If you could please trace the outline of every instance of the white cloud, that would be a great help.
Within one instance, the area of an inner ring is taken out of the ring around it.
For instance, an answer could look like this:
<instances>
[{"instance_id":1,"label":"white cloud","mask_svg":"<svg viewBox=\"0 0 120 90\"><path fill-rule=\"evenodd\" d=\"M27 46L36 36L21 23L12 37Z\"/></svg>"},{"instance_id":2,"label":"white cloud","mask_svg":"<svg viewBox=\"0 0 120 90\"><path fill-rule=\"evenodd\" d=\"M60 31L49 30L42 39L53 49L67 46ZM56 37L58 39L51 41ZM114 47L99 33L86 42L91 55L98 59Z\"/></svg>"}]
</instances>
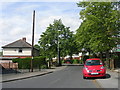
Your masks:
<instances>
[{"instance_id":1,"label":"white cloud","mask_svg":"<svg viewBox=\"0 0 120 90\"><path fill-rule=\"evenodd\" d=\"M26 37L28 42L31 43L32 33L32 11L35 7L37 9L36 11L36 15L35 32L35 44L37 43L39 39L41 34L45 31L48 26L53 23L54 19L61 19L64 25L68 27L70 27L71 30L74 31L78 28L81 22L79 19L79 15L77 15L71 14L75 12L71 12L70 15L68 13L64 12L64 9L69 9L69 4L68 6L66 5L63 7L57 7L61 5L55 6L50 6L46 7L50 9L46 10L40 10L40 8L44 8L45 6L46 5L39 4L39 7L38 4L29 5L25 4L20 5L22 6L12 7L13 9L14 7L14 16L10 15L12 14L9 15L9 12L6 13L4 17L0 17L0 25L1 29L0 30L0 47L5 45L14 41L23 38L21 37ZM9 5L11 4L7 4L5 5ZM21 13L23 14L18 14ZM76 6L75 7L76 9ZM4 12L3 13L4 15Z\"/></svg>"},{"instance_id":2,"label":"white cloud","mask_svg":"<svg viewBox=\"0 0 120 90\"><path fill-rule=\"evenodd\" d=\"M52 24L55 18L56 19L58 19L56 20L61 19L64 25L68 27L70 27L71 30L74 31L78 28L81 22L81 20L79 20L79 17L73 17L73 18L66 15L67 16L51 16L42 18L39 23L40 23L41 30L45 30L47 26L48 28L49 24Z\"/></svg>"},{"instance_id":3,"label":"white cloud","mask_svg":"<svg viewBox=\"0 0 120 90\"><path fill-rule=\"evenodd\" d=\"M21 27L17 27L11 30L13 31L10 31L10 35L15 36L15 35L19 35L23 33L24 33L22 28Z\"/></svg>"},{"instance_id":4,"label":"white cloud","mask_svg":"<svg viewBox=\"0 0 120 90\"><path fill-rule=\"evenodd\" d=\"M1 0L1 2L73 2L84 1L86 0L9 0L11 1L7 0Z\"/></svg>"},{"instance_id":5,"label":"white cloud","mask_svg":"<svg viewBox=\"0 0 120 90\"><path fill-rule=\"evenodd\" d=\"M25 14L30 13L31 11L31 14L34 9L35 11L35 9L40 7L42 5L34 4L31 3L30 5L26 4L24 4L19 7L15 9L16 12L19 11ZM19 13L20 12L18 12L18 13Z\"/></svg>"},{"instance_id":6,"label":"white cloud","mask_svg":"<svg viewBox=\"0 0 120 90\"><path fill-rule=\"evenodd\" d=\"M2 46L9 43L6 43L9 42L10 43L11 42L26 36L26 34L32 33L31 32L31 24L28 19L27 21L26 19L19 16L15 16L17 17L5 18L0 19L1 20L3 21L1 22L0 23L0 27L1 27L0 31L1 35L0 37L1 39L0 46Z\"/></svg>"}]
</instances>

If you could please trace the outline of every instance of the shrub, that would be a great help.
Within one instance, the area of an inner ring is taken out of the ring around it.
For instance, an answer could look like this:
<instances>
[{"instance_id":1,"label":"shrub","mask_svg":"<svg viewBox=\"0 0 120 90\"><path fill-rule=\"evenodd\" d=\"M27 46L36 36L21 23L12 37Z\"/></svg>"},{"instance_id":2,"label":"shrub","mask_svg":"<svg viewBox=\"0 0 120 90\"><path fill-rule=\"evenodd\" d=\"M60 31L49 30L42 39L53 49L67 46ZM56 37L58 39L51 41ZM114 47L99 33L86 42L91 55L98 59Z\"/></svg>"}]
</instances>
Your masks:
<instances>
[{"instance_id":1,"label":"shrub","mask_svg":"<svg viewBox=\"0 0 120 90\"><path fill-rule=\"evenodd\" d=\"M64 59L62 59L62 63L64 63Z\"/></svg>"},{"instance_id":2,"label":"shrub","mask_svg":"<svg viewBox=\"0 0 120 90\"><path fill-rule=\"evenodd\" d=\"M30 69L30 66L31 58L15 58L17 59L13 59L13 60L14 63L18 63L18 68L21 69Z\"/></svg>"},{"instance_id":3,"label":"shrub","mask_svg":"<svg viewBox=\"0 0 120 90\"><path fill-rule=\"evenodd\" d=\"M76 64L80 63L80 60L76 59L73 59L73 63Z\"/></svg>"},{"instance_id":4,"label":"shrub","mask_svg":"<svg viewBox=\"0 0 120 90\"><path fill-rule=\"evenodd\" d=\"M41 69L46 69L48 67L45 65L41 65Z\"/></svg>"},{"instance_id":5,"label":"shrub","mask_svg":"<svg viewBox=\"0 0 120 90\"><path fill-rule=\"evenodd\" d=\"M11 60L15 63L18 63L18 68L21 69L30 69L31 67L31 59L33 58L18 58ZM44 57L34 57L33 60L33 68L39 68L43 65L46 65L47 68L47 63Z\"/></svg>"}]
</instances>

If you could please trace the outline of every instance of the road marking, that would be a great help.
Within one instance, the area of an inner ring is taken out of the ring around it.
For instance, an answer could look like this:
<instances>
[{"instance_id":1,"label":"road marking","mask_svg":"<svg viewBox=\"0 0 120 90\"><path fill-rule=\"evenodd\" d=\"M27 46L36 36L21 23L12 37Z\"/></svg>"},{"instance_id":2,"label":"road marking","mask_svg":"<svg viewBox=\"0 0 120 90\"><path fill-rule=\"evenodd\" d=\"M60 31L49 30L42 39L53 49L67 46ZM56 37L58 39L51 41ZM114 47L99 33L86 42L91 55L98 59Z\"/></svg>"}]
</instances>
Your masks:
<instances>
[{"instance_id":1,"label":"road marking","mask_svg":"<svg viewBox=\"0 0 120 90\"><path fill-rule=\"evenodd\" d=\"M100 84L95 80L92 80L93 82L96 86L98 88L101 90L104 90Z\"/></svg>"}]
</instances>

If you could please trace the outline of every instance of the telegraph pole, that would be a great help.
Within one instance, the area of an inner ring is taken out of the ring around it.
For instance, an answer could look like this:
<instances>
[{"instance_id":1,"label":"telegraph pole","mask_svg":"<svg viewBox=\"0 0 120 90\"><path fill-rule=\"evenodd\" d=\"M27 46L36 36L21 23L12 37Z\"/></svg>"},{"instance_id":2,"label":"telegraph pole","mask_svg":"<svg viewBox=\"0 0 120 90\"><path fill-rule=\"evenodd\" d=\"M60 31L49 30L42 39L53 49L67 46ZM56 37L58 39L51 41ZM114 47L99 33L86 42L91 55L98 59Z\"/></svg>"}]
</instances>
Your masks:
<instances>
[{"instance_id":1,"label":"telegraph pole","mask_svg":"<svg viewBox=\"0 0 120 90\"><path fill-rule=\"evenodd\" d=\"M33 63L34 51L34 35L35 23L35 9L33 12L33 22L32 35L32 48L31 52L32 56L31 54L32 57L31 62L31 72L33 72Z\"/></svg>"}]
</instances>

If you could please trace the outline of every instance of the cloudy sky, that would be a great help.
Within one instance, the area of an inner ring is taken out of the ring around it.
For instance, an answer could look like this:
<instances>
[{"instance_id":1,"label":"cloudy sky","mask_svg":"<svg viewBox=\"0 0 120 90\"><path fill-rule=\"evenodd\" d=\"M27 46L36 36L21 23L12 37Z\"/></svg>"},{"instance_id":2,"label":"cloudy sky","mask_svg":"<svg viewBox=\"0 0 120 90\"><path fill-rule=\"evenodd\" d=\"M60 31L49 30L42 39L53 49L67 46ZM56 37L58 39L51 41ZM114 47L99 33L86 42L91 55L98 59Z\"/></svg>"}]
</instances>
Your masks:
<instances>
[{"instance_id":1,"label":"cloudy sky","mask_svg":"<svg viewBox=\"0 0 120 90\"><path fill-rule=\"evenodd\" d=\"M44 32L49 25L53 23L54 19L61 19L64 25L70 27L71 32L72 31L75 31L79 26L81 22L82 21L78 18L80 17L79 13L81 9L79 6L78 8L76 3L79 1L69 2L54 2L56 1L49 2L45 1L47 2L3 2L1 3L0 12L1 13L0 20L0 47L1 47L14 41L21 39L22 37L26 37L27 41L27 42L31 43L32 29L32 18L33 10L37 11L36 12L35 33L35 43L36 45L38 41L42 32Z\"/></svg>"}]
</instances>

